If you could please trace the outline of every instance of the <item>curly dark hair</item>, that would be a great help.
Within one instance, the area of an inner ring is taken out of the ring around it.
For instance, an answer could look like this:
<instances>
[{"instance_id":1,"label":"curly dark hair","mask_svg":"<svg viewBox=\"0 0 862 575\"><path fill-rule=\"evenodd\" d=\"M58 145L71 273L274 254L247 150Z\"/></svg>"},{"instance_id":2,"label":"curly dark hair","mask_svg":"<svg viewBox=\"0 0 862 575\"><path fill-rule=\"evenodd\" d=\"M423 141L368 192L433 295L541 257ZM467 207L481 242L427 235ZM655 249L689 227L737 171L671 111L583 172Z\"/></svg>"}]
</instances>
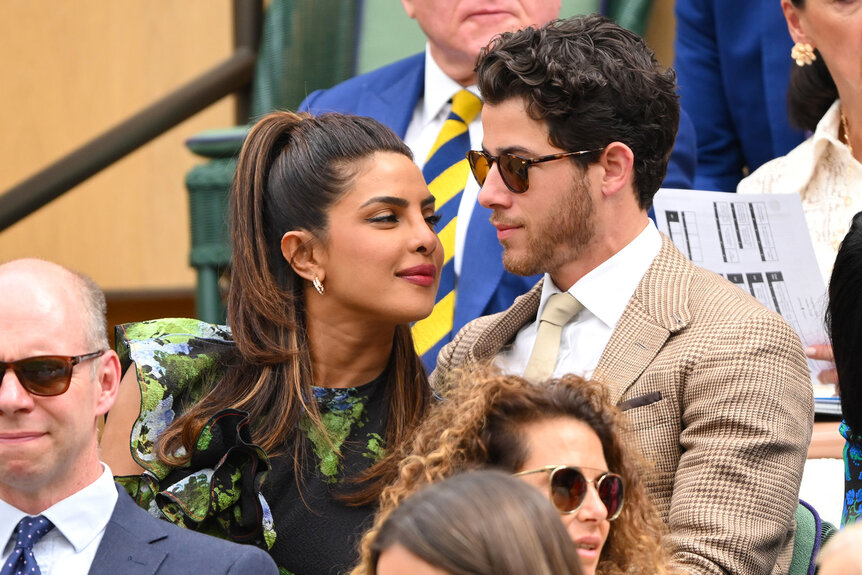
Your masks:
<instances>
[{"instance_id":1,"label":"curly dark hair","mask_svg":"<svg viewBox=\"0 0 862 575\"><path fill-rule=\"evenodd\" d=\"M523 98L530 118L547 123L552 145L567 151L598 149L616 141L626 144L634 154L634 184L639 205L644 211L651 206L653 197L663 181L679 124L679 108L675 71L661 66L642 38L599 14L551 22L539 28L532 27L496 36L481 53L477 65L478 84L486 104L498 104L514 97ZM572 158L584 167L598 158L597 152Z\"/></svg>"},{"instance_id":2,"label":"curly dark hair","mask_svg":"<svg viewBox=\"0 0 862 575\"><path fill-rule=\"evenodd\" d=\"M368 575L377 575L381 555L387 550L400 545L429 565L453 575L583 575L578 554L556 510L540 491L507 473L494 470L480 470L455 475L440 482L429 485L407 499L391 513L376 535L365 563Z\"/></svg>"},{"instance_id":3,"label":"curly dark hair","mask_svg":"<svg viewBox=\"0 0 862 575\"><path fill-rule=\"evenodd\" d=\"M362 562L351 575L368 575L373 542L386 519L402 501L425 486L466 471L491 468L513 473L521 470L530 453L523 436L524 425L559 417L573 418L587 425L598 435L609 469L624 477L626 488L626 502L621 514L613 523L601 555L597 572L603 575L659 575L668 573L668 556L660 540L666 530L649 498L638 471L645 468L634 449L623 440L627 431L622 414L610 401L603 386L572 374L537 384L514 375L502 374L492 366L478 365L451 371L448 377L451 384L445 400L433 407L410 441L400 444L399 477L381 495L380 508L373 527L364 535L361 545Z\"/></svg>"}]
</instances>

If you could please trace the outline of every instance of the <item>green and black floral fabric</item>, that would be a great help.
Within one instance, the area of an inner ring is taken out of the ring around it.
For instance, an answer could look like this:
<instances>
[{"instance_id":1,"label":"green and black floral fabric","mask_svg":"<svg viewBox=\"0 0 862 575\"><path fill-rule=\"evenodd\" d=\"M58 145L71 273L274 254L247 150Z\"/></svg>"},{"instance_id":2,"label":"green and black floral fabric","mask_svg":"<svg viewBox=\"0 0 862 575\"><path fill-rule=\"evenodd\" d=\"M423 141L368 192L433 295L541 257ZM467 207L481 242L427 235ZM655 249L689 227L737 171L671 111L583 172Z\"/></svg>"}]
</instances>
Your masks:
<instances>
[{"instance_id":1,"label":"green and black floral fabric","mask_svg":"<svg viewBox=\"0 0 862 575\"><path fill-rule=\"evenodd\" d=\"M298 483L295 477L292 446L272 459L252 442L247 413L229 408L215 414L202 430L189 464L172 468L157 459L155 449L157 438L178 415L200 398L209 386L217 384L234 349L229 328L189 319L163 319L117 326L117 346L125 372L134 362L142 400L141 412L132 430L130 449L135 460L146 470L142 475L116 478L142 507L159 517L191 529L268 549L284 575L334 574L348 572L357 559L356 545L374 510L371 506L350 508L337 497L351 486L344 481L369 467L384 455L384 374L368 384L343 389L312 388L329 438L320 433L305 416L299 422L307 440Z\"/></svg>"},{"instance_id":2,"label":"green and black floral fabric","mask_svg":"<svg viewBox=\"0 0 862 575\"><path fill-rule=\"evenodd\" d=\"M842 420L839 431L846 441L843 453L845 472L845 496L842 513L841 526L862 521L862 437L853 433L848 424Z\"/></svg>"}]
</instances>

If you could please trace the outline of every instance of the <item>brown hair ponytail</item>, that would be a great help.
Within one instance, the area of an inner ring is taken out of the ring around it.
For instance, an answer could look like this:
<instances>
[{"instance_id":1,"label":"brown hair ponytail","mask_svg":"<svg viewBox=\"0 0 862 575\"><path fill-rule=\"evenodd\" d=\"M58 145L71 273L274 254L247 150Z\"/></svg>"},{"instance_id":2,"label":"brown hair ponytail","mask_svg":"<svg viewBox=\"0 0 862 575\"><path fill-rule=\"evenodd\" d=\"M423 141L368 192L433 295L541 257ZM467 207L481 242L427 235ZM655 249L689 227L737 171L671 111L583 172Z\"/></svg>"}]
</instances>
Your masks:
<instances>
[{"instance_id":1,"label":"brown hair ponytail","mask_svg":"<svg viewBox=\"0 0 862 575\"><path fill-rule=\"evenodd\" d=\"M275 112L264 117L252 128L241 151L230 198L231 230L233 255L228 315L238 355L221 380L195 405L166 429L159 446L159 457L173 465L185 462L189 457L175 455L181 445L189 453L203 425L218 411L232 406L250 413L253 439L271 456L293 448L297 472L301 463L302 435L298 423L304 411L314 426L326 435L315 401L305 401L312 396L311 358L306 332L303 281L281 254L280 243L285 231L306 230L322 241L326 241L329 208L348 191L358 171L360 161L381 150L412 157L409 150L391 130L372 119L331 113L316 117L288 112ZM414 348L408 325L396 328L385 393L389 405L385 438L390 448L416 426L430 399L427 380ZM360 505L374 501L385 483L394 477L396 463L391 454L358 477L365 485L346 499Z\"/></svg>"}]
</instances>

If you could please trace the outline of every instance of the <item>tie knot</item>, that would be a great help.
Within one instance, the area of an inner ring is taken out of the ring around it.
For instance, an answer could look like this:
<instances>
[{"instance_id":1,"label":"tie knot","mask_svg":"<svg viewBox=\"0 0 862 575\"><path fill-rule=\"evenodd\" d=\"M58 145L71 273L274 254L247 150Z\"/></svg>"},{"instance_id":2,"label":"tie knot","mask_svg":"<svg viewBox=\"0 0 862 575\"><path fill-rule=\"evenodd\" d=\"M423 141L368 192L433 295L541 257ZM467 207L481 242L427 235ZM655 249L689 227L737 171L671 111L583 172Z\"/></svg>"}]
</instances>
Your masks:
<instances>
[{"instance_id":1,"label":"tie knot","mask_svg":"<svg viewBox=\"0 0 862 575\"><path fill-rule=\"evenodd\" d=\"M542 313L540 320L542 322L548 322L554 325L563 326L575 316L583 307L577 299L567 292L552 295L548 300Z\"/></svg>"},{"instance_id":2,"label":"tie knot","mask_svg":"<svg viewBox=\"0 0 862 575\"><path fill-rule=\"evenodd\" d=\"M16 530L17 535L16 546L27 549L32 548L35 543L39 541L42 537L54 527L53 523L42 515L35 517L28 516L23 518L18 524Z\"/></svg>"},{"instance_id":3,"label":"tie knot","mask_svg":"<svg viewBox=\"0 0 862 575\"><path fill-rule=\"evenodd\" d=\"M482 107L482 102L480 98L468 90L462 89L452 97L452 104L451 113L457 115L465 124L469 125L478 115Z\"/></svg>"}]
</instances>

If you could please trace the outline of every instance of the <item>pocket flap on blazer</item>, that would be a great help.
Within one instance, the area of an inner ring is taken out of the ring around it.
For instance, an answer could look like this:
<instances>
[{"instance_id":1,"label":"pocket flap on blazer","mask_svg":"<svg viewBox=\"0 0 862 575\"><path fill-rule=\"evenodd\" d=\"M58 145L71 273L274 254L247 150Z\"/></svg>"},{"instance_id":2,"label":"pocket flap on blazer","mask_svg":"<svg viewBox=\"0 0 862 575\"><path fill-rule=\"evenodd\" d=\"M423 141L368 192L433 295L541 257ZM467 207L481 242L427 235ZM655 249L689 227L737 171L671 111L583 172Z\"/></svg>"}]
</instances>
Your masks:
<instances>
[{"instance_id":1,"label":"pocket flap on blazer","mask_svg":"<svg viewBox=\"0 0 862 575\"><path fill-rule=\"evenodd\" d=\"M655 391L650 393L629 399L622 402L617 405L621 411L626 411L632 409L649 405L662 400L662 393L659 391Z\"/></svg>"}]
</instances>

